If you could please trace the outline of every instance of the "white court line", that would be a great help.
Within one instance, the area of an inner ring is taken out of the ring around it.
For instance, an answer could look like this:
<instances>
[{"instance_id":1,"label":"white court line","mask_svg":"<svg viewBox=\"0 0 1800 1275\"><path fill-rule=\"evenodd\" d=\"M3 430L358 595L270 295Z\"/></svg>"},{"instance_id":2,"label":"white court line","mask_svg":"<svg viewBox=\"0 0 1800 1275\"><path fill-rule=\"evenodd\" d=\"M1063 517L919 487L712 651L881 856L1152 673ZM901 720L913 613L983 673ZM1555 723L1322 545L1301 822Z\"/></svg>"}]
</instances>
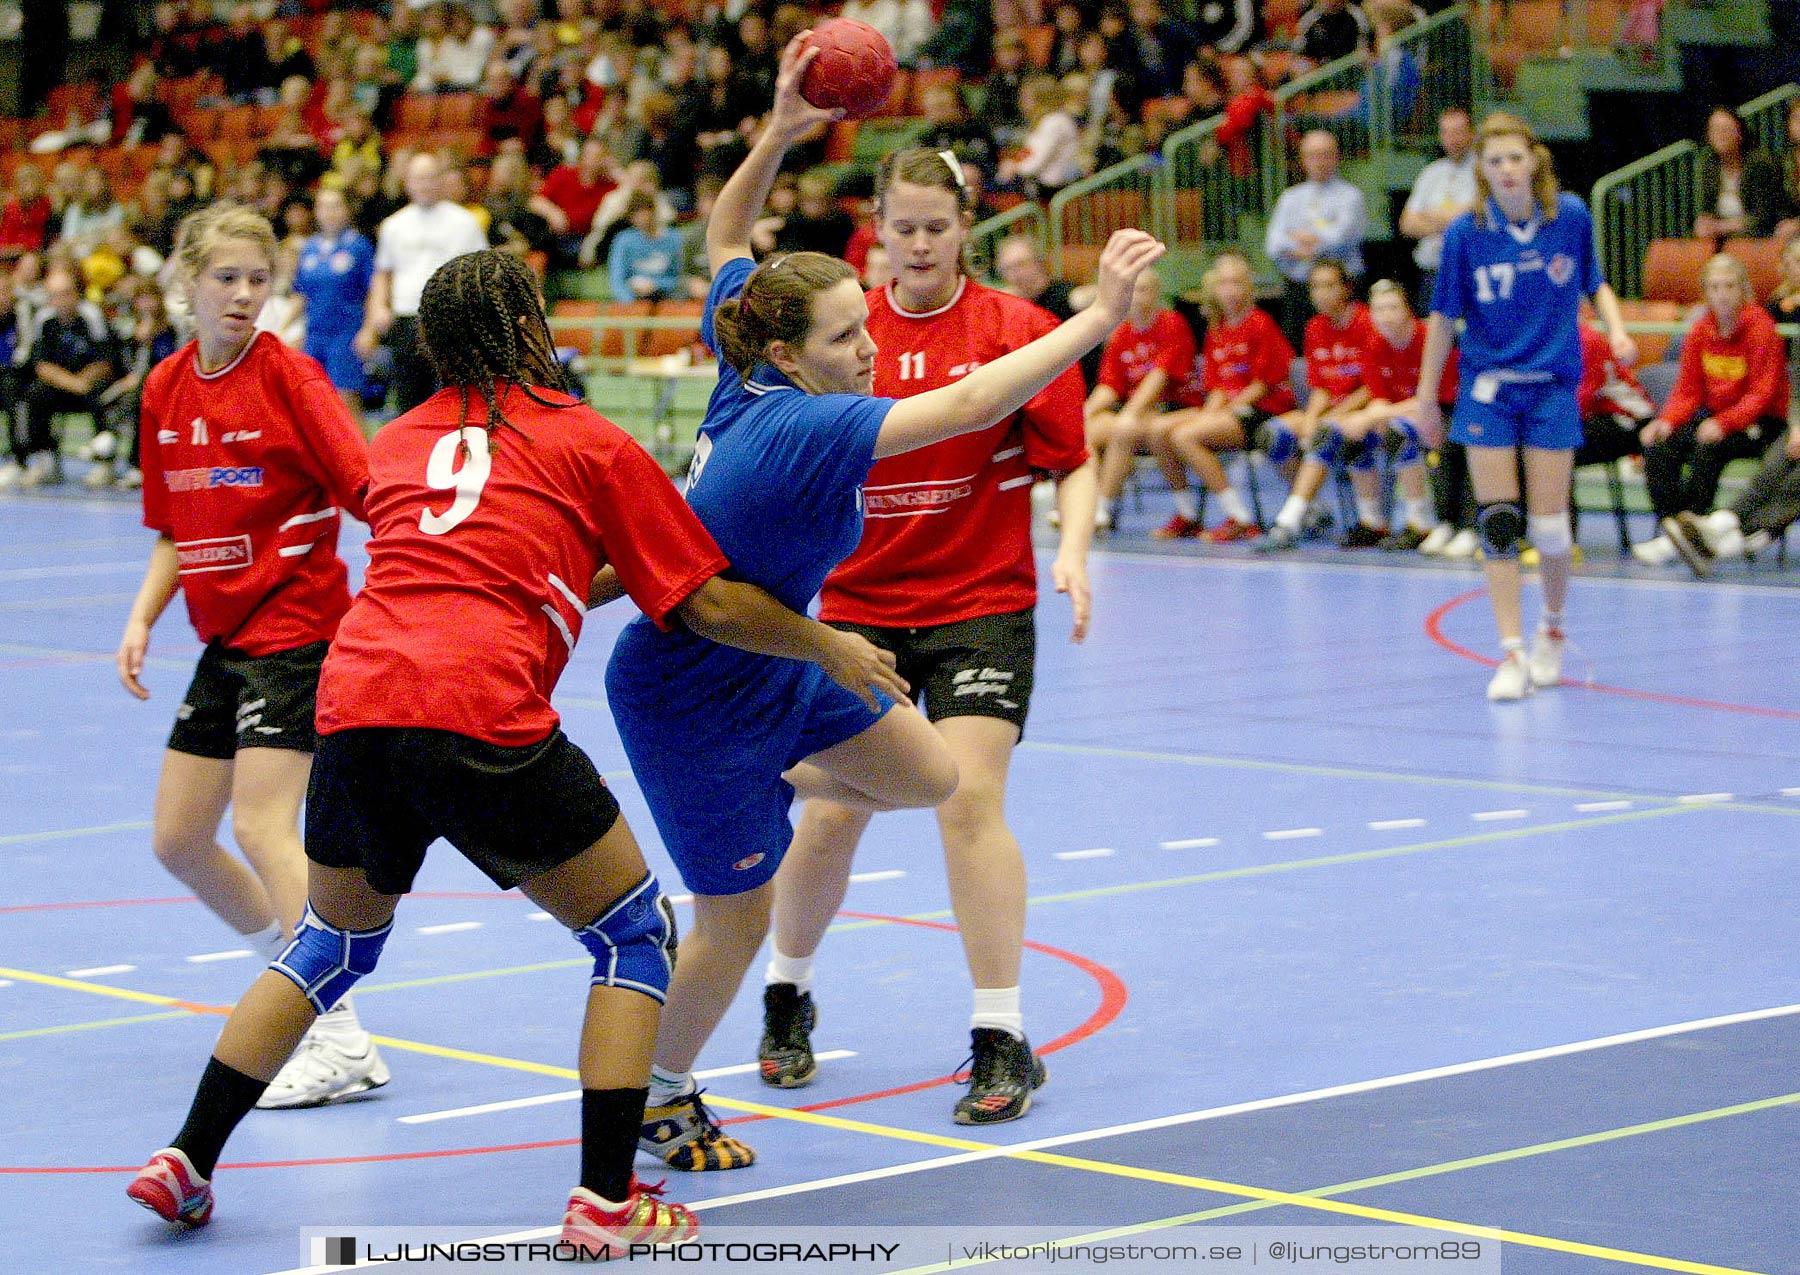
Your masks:
<instances>
[{"instance_id":1,"label":"white court line","mask_svg":"<svg viewBox=\"0 0 1800 1275\"><path fill-rule=\"evenodd\" d=\"M1681 795L1675 799L1678 803L1686 805L1705 804L1733 800L1734 794L1726 792Z\"/></svg>"},{"instance_id":2,"label":"white court line","mask_svg":"<svg viewBox=\"0 0 1800 1275\"><path fill-rule=\"evenodd\" d=\"M540 911L527 914L526 919L532 921L548 921L554 919L550 913Z\"/></svg>"},{"instance_id":3,"label":"white court line","mask_svg":"<svg viewBox=\"0 0 1800 1275\"><path fill-rule=\"evenodd\" d=\"M434 935L474 930L481 928L483 923L478 921L462 921L456 922L417 927L416 933L423 935Z\"/></svg>"},{"instance_id":4,"label":"white court line","mask_svg":"<svg viewBox=\"0 0 1800 1275\"><path fill-rule=\"evenodd\" d=\"M1272 841L1279 841L1317 837L1323 835L1323 829L1315 827L1281 830L1265 831L1262 835L1264 839Z\"/></svg>"},{"instance_id":5,"label":"white court line","mask_svg":"<svg viewBox=\"0 0 1800 1275\"><path fill-rule=\"evenodd\" d=\"M1800 797L1800 787L1787 787L1780 790L1780 795L1788 797Z\"/></svg>"},{"instance_id":6,"label":"white court line","mask_svg":"<svg viewBox=\"0 0 1800 1275\"><path fill-rule=\"evenodd\" d=\"M1798 1014L1799 1003L1638 1030L1391 1076L1113 1126L955 1154L832 1177L687 1203L690 1210L703 1211L927 1172L1032 1151L1045 1150L1104 1139L1313 1102L1496 1069L1686 1033ZM560 1234L559 1226L482 1238L497 1242L536 1240ZM347 1267L308 1266L269 1273L273 1275L327 1275Z\"/></svg>"},{"instance_id":7,"label":"white court line","mask_svg":"<svg viewBox=\"0 0 1800 1275\"><path fill-rule=\"evenodd\" d=\"M96 967L68 970L63 973L66 978L88 978L132 972L138 968L132 964L116 964Z\"/></svg>"},{"instance_id":8,"label":"white court line","mask_svg":"<svg viewBox=\"0 0 1800 1275\"><path fill-rule=\"evenodd\" d=\"M232 949L221 951L191 955L185 958L188 963L200 964L239 959L252 956L256 953L249 949Z\"/></svg>"},{"instance_id":9,"label":"white court line","mask_svg":"<svg viewBox=\"0 0 1800 1275\"><path fill-rule=\"evenodd\" d=\"M0 846L51 840L73 839L85 836L127 831L140 831L148 829L153 825L148 821L132 821L103 825L33 832L0 835Z\"/></svg>"},{"instance_id":10,"label":"white court line","mask_svg":"<svg viewBox=\"0 0 1800 1275\"><path fill-rule=\"evenodd\" d=\"M879 870L862 873L853 873L848 879L853 883L874 883L904 878L907 873L903 870Z\"/></svg>"},{"instance_id":11,"label":"white court line","mask_svg":"<svg viewBox=\"0 0 1800 1275\"><path fill-rule=\"evenodd\" d=\"M0 988L10 987L14 985L12 980L0 980Z\"/></svg>"},{"instance_id":12,"label":"white court line","mask_svg":"<svg viewBox=\"0 0 1800 1275\"><path fill-rule=\"evenodd\" d=\"M1577 812L1588 813L1629 809L1634 804L1630 801L1616 800L1579 803L1573 807Z\"/></svg>"},{"instance_id":13,"label":"white court line","mask_svg":"<svg viewBox=\"0 0 1800 1275\"><path fill-rule=\"evenodd\" d=\"M1527 809L1511 809L1476 812L1471 815L1472 820L1487 822L1523 819L1529 817L1530 813Z\"/></svg>"},{"instance_id":14,"label":"white court line","mask_svg":"<svg viewBox=\"0 0 1800 1275\"><path fill-rule=\"evenodd\" d=\"M1160 842L1160 848L1172 850L1185 849L1208 848L1220 845L1220 840L1214 836L1197 838L1166 841Z\"/></svg>"},{"instance_id":15,"label":"white court line","mask_svg":"<svg viewBox=\"0 0 1800 1275\"><path fill-rule=\"evenodd\" d=\"M1400 818L1396 819L1378 820L1367 822L1367 828L1376 831L1383 831L1415 828L1425 826L1427 822L1424 818Z\"/></svg>"},{"instance_id":16,"label":"white court line","mask_svg":"<svg viewBox=\"0 0 1800 1275\"><path fill-rule=\"evenodd\" d=\"M577 1089L471 1106L399 1117L397 1123L420 1124L575 1100L580 1097L582 1091ZM693 1078L699 1080L753 1073L760 1070L760 1063L735 1065L696 1071ZM831 1061L854 1057L856 1052L844 1049L818 1052L814 1057L820 1061Z\"/></svg>"},{"instance_id":17,"label":"white court line","mask_svg":"<svg viewBox=\"0 0 1800 1275\"><path fill-rule=\"evenodd\" d=\"M0 581L33 580L121 573L142 573L145 563L141 560L131 561L67 564L60 566L13 568L0 570Z\"/></svg>"},{"instance_id":18,"label":"white court line","mask_svg":"<svg viewBox=\"0 0 1800 1275\"><path fill-rule=\"evenodd\" d=\"M1104 858L1114 856L1115 849L1103 847L1073 851L1057 852L1053 855L1056 859L1066 861Z\"/></svg>"}]
</instances>

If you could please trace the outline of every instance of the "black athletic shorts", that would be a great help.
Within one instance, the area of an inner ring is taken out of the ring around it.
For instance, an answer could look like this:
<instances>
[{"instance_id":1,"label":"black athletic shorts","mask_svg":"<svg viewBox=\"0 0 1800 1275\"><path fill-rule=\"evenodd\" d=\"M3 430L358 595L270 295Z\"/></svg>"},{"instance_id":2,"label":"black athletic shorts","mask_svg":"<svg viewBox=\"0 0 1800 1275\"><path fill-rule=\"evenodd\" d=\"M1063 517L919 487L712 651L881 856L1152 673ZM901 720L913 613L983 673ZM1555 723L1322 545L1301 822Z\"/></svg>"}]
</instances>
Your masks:
<instances>
[{"instance_id":1,"label":"black athletic shorts","mask_svg":"<svg viewBox=\"0 0 1800 1275\"><path fill-rule=\"evenodd\" d=\"M906 680L931 722L959 716L995 717L1016 724L1022 737L1034 681L1036 640L1033 608L1022 611L985 616L943 625L915 627L880 627L841 622L834 627L859 634L896 655L899 675Z\"/></svg>"},{"instance_id":2,"label":"black athletic shorts","mask_svg":"<svg viewBox=\"0 0 1800 1275\"><path fill-rule=\"evenodd\" d=\"M509 748L446 731L412 728L357 728L321 736L313 765L306 809L305 845L308 859L328 867L362 868L372 888L383 894L406 894L432 841L442 836L502 889L508 889L564 863L600 840L620 817L619 805L586 754L557 729L540 743Z\"/></svg>"},{"instance_id":3,"label":"black athletic shorts","mask_svg":"<svg viewBox=\"0 0 1800 1275\"><path fill-rule=\"evenodd\" d=\"M288 651L255 657L212 642L206 647L177 715L167 746L174 751L211 759L231 760L239 749L261 747L313 752L316 746L314 719L317 687L328 644L320 641Z\"/></svg>"}]
</instances>

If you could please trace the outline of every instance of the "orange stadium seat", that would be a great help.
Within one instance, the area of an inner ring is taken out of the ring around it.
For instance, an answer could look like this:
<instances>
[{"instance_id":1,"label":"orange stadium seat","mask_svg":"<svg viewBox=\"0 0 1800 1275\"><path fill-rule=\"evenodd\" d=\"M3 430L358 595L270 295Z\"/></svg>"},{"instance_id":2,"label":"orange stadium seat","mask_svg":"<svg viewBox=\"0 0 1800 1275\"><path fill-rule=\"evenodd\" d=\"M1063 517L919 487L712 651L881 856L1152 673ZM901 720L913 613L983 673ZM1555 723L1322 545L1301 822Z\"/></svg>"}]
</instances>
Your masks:
<instances>
[{"instance_id":1,"label":"orange stadium seat","mask_svg":"<svg viewBox=\"0 0 1800 1275\"><path fill-rule=\"evenodd\" d=\"M1112 231L1122 228L1143 226L1145 215L1143 192L1131 189L1092 192L1065 205L1062 214L1062 232L1065 243L1103 244Z\"/></svg>"},{"instance_id":2,"label":"orange stadium seat","mask_svg":"<svg viewBox=\"0 0 1800 1275\"><path fill-rule=\"evenodd\" d=\"M592 354L594 346L594 328L585 324L559 324L558 320L587 320L600 315L603 303L593 300L566 299L553 302L550 317L554 339L559 346L573 349L582 355Z\"/></svg>"},{"instance_id":3,"label":"orange stadium seat","mask_svg":"<svg viewBox=\"0 0 1800 1275\"><path fill-rule=\"evenodd\" d=\"M1748 271L1754 294L1754 300L1760 303L1769 298L1780 280L1781 245L1773 239L1759 239L1744 237L1732 237L1724 243L1723 250L1743 263Z\"/></svg>"},{"instance_id":4,"label":"orange stadium seat","mask_svg":"<svg viewBox=\"0 0 1800 1275\"><path fill-rule=\"evenodd\" d=\"M677 353L700 342L700 325L704 301L681 299L668 299L655 303L654 314L660 318L691 318L693 326L689 328L654 329L643 333L638 349L639 357L659 357Z\"/></svg>"},{"instance_id":5,"label":"orange stadium seat","mask_svg":"<svg viewBox=\"0 0 1800 1275\"><path fill-rule=\"evenodd\" d=\"M597 353L600 357L616 359L626 357L628 352L634 352L640 348L649 334L642 330L627 331L619 328L608 328L601 332ZM609 302L604 305L603 313L609 317L648 317L652 315L655 303L647 300Z\"/></svg>"},{"instance_id":6,"label":"orange stadium seat","mask_svg":"<svg viewBox=\"0 0 1800 1275\"><path fill-rule=\"evenodd\" d=\"M859 121L845 120L832 123L827 135L824 154L825 161L832 163L845 163L853 159L856 139L860 128Z\"/></svg>"},{"instance_id":7,"label":"orange stadium seat","mask_svg":"<svg viewBox=\"0 0 1800 1275\"><path fill-rule=\"evenodd\" d=\"M439 96L433 122L439 127L454 128L471 128L479 125L481 117L481 96L474 93L460 93Z\"/></svg>"},{"instance_id":8,"label":"orange stadium seat","mask_svg":"<svg viewBox=\"0 0 1800 1275\"><path fill-rule=\"evenodd\" d=\"M1620 305L1627 324L1642 322L1675 323L1682 321L1689 307L1685 303L1670 301L1621 299ZM1638 365L1642 366L1662 361L1674 339L1671 333L1632 333L1638 348Z\"/></svg>"},{"instance_id":9,"label":"orange stadium seat","mask_svg":"<svg viewBox=\"0 0 1800 1275\"><path fill-rule=\"evenodd\" d=\"M923 97L926 90L940 86L960 87L961 73L954 67L921 68L913 73L911 90L907 114L923 114Z\"/></svg>"},{"instance_id":10,"label":"orange stadium seat","mask_svg":"<svg viewBox=\"0 0 1800 1275\"><path fill-rule=\"evenodd\" d=\"M1055 28L1050 23L1023 28L1022 35L1027 61L1034 67L1041 70L1048 67L1055 40Z\"/></svg>"},{"instance_id":11,"label":"orange stadium seat","mask_svg":"<svg viewBox=\"0 0 1800 1275\"><path fill-rule=\"evenodd\" d=\"M1659 239L1651 241L1647 248L1643 265L1643 295L1646 300L1662 300L1693 303L1701 299L1700 271L1705 262L1714 252L1710 241L1691 239Z\"/></svg>"},{"instance_id":12,"label":"orange stadium seat","mask_svg":"<svg viewBox=\"0 0 1800 1275\"><path fill-rule=\"evenodd\" d=\"M394 121L394 131L408 134L429 132L435 121L436 99L430 96L408 93L397 100Z\"/></svg>"},{"instance_id":13,"label":"orange stadium seat","mask_svg":"<svg viewBox=\"0 0 1800 1275\"><path fill-rule=\"evenodd\" d=\"M889 118L902 117L911 113L912 72L903 69L898 71L891 91L887 99L871 118Z\"/></svg>"}]
</instances>

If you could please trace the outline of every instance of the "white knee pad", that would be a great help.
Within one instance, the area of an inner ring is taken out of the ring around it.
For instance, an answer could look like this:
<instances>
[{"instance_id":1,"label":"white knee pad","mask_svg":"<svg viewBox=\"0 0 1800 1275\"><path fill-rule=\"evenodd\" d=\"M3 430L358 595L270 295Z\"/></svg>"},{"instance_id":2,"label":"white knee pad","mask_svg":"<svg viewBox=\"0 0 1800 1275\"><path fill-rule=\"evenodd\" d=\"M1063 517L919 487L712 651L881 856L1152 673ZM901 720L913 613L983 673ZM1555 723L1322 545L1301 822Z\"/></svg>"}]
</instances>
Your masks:
<instances>
[{"instance_id":1,"label":"white knee pad","mask_svg":"<svg viewBox=\"0 0 1800 1275\"><path fill-rule=\"evenodd\" d=\"M1569 515L1565 512L1551 515L1527 514L1527 539L1542 557L1567 557L1572 554L1573 538Z\"/></svg>"}]
</instances>

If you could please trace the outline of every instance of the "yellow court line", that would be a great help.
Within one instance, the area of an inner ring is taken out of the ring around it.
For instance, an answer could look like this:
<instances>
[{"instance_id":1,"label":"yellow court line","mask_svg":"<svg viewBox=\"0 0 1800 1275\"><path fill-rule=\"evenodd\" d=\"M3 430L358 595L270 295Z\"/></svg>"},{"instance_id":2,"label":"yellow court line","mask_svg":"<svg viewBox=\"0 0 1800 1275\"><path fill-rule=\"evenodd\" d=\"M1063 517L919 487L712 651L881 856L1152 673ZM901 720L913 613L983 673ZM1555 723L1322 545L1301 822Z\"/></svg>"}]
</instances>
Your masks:
<instances>
[{"instance_id":1,"label":"yellow court line","mask_svg":"<svg viewBox=\"0 0 1800 1275\"><path fill-rule=\"evenodd\" d=\"M156 1013L29 1029L0 1033L0 1042L27 1038L62 1034L102 1028L191 1017L195 1016L191 1010L180 1008Z\"/></svg>"},{"instance_id":2,"label":"yellow court line","mask_svg":"<svg viewBox=\"0 0 1800 1275\"><path fill-rule=\"evenodd\" d=\"M716 1096L710 1102L717 1108L944 1149L998 1153L999 1157L1202 1191L1399 1225L1406 1225L1695 1275L1758 1275L1738 1269L1692 1262L1571 1241L1199 1177L1038 1151L1010 1150L987 1143ZM571 1069L378 1035L375 1042L393 1049L565 1079L579 1079L579 1073ZM0 976L147 1003L177 1006L188 1004L172 998L2 967Z\"/></svg>"},{"instance_id":3,"label":"yellow court line","mask_svg":"<svg viewBox=\"0 0 1800 1275\"><path fill-rule=\"evenodd\" d=\"M0 977L56 988L83 992L141 1003L181 1008L193 1012L228 1012L228 1007L211 1007L166 996L19 969L0 967Z\"/></svg>"}]
</instances>

